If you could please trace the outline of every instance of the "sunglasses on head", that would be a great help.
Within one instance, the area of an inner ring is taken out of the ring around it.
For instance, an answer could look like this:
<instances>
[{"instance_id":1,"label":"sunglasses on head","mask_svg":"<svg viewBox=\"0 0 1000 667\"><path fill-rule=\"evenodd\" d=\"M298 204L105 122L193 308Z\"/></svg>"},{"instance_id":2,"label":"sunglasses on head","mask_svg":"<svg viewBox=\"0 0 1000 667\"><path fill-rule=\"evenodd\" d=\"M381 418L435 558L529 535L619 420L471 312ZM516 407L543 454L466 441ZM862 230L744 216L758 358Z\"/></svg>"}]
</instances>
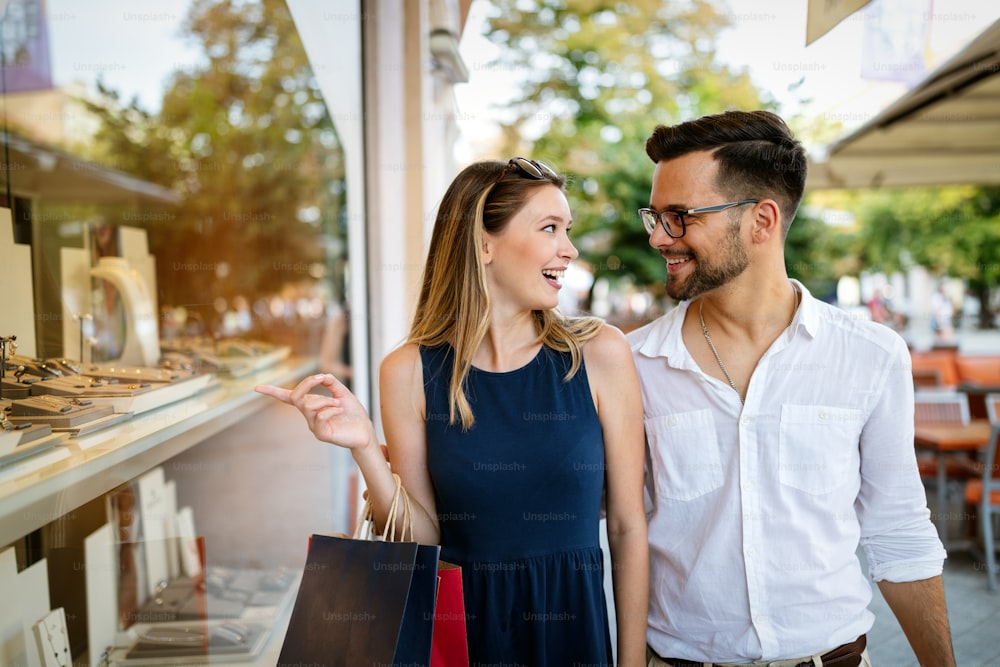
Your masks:
<instances>
[{"instance_id":1,"label":"sunglasses on head","mask_svg":"<svg viewBox=\"0 0 1000 667\"><path fill-rule=\"evenodd\" d=\"M507 163L496 182L499 182L512 173L518 172L531 179L536 180L558 179L558 176L552 168L542 162L522 157L513 157Z\"/></svg>"}]
</instances>

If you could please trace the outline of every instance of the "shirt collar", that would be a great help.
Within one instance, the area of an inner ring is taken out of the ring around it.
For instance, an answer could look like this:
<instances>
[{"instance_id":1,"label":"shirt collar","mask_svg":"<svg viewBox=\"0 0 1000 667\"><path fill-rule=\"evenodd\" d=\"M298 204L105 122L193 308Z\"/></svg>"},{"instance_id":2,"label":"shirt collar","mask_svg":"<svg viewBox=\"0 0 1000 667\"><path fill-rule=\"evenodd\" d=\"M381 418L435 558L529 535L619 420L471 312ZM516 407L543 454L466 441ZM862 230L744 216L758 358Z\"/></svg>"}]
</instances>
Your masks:
<instances>
[{"instance_id":1,"label":"shirt collar","mask_svg":"<svg viewBox=\"0 0 1000 667\"><path fill-rule=\"evenodd\" d=\"M670 366L676 368L696 368L696 364L684 345L681 332L685 314L692 301L682 301L673 309L649 325L649 332L636 351L646 357L665 357ZM794 279L789 279L790 283L798 289L801 296L800 304L790 328L792 337L801 326L812 339L818 334L820 322L820 311L817 301L802 283Z\"/></svg>"},{"instance_id":2,"label":"shirt collar","mask_svg":"<svg viewBox=\"0 0 1000 667\"><path fill-rule=\"evenodd\" d=\"M691 302L682 300L676 307L648 325L648 332L641 344L636 349L637 353L650 358L663 357L667 360L668 365L675 368L689 368L694 369L696 365L685 347L681 333L685 314Z\"/></svg>"},{"instance_id":3,"label":"shirt collar","mask_svg":"<svg viewBox=\"0 0 1000 667\"><path fill-rule=\"evenodd\" d=\"M818 334L821 316L819 303L802 283L794 279L789 279L790 283L794 285L799 291L801 295L800 301L800 305L796 314L791 330L796 333L801 325L811 338L815 338Z\"/></svg>"}]
</instances>

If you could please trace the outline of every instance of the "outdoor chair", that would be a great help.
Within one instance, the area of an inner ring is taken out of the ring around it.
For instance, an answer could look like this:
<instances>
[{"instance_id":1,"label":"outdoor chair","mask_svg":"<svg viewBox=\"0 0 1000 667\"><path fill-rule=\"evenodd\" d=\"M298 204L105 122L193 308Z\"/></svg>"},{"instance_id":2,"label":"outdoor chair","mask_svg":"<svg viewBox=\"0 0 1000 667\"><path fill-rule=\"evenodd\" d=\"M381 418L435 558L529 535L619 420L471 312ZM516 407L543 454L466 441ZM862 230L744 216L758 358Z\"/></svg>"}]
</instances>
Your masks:
<instances>
[{"instance_id":1,"label":"outdoor chair","mask_svg":"<svg viewBox=\"0 0 1000 667\"><path fill-rule=\"evenodd\" d=\"M979 479L968 480L965 489L965 500L968 505L976 508L980 523L980 530L985 556L988 583L990 591L995 591L997 587L995 550L993 524L993 516L1000 513L1000 448L997 443L1000 439L1000 393L988 394L986 400L987 413L991 424L991 432L989 442L985 452L983 470Z\"/></svg>"},{"instance_id":2,"label":"outdoor chair","mask_svg":"<svg viewBox=\"0 0 1000 667\"><path fill-rule=\"evenodd\" d=\"M970 420L970 408L967 393L953 391L924 389L916 391L914 395L914 420L916 424L927 423L945 423L968 424ZM979 474L979 468L974 460L961 458L947 457L945 461L946 468L945 475L948 480L963 482ZM935 483L939 459L936 455L925 452L918 452L918 468L921 476L925 483Z\"/></svg>"},{"instance_id":3,"label":"outdoor chair","mask_svg":"<svg viewBox=\"0 0 1000 667\"><path fill-rule=\"evenodd\" d=\"M917 390L914 396L914 414L915 422L919 423L938 422L950 422L968 424L971 418L967 395L961 392L953 391Z\"/></svg>"}]
</instances>

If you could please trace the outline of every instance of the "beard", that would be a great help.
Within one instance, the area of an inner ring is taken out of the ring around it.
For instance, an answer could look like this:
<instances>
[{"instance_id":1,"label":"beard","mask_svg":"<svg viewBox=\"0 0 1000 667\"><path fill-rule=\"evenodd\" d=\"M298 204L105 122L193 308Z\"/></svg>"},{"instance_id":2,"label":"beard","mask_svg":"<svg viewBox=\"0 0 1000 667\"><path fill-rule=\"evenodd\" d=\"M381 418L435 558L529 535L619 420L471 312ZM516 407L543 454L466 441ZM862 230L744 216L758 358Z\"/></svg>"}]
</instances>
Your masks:
<instances>
[{"instance_id":1,"label":"beard","mask_svg":"<svg viewBox=\"0 0 1000 667\"><path fill-rule=\"evenodd\" d=\"M737 222L728 226L727 233L722 242L720 249L722 258L720 263L711 263L706 260L701 260L695 252L689 251L686 255L695 261L695 266L686 279L680 280L672 279L668 273L665 287L667 294L672 298L679 301L688 300L726 284L741 274L749 264L749 252L740 237L740 226Z\"/></svg>"}]
</instances>

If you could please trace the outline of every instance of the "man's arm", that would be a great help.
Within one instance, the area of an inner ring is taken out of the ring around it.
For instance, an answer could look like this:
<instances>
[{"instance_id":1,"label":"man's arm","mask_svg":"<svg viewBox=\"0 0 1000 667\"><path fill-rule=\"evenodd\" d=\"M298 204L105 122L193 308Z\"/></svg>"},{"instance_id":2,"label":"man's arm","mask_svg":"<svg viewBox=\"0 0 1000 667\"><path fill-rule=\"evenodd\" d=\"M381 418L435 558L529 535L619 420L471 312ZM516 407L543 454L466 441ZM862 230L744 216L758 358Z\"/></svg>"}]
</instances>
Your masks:
<instances>
[{"instance_id":1,"label":"man's arm","mask_svg":"<svg viewBox=\"0 0 1000 667\"><path fill-rule=\"evenodd\" d=\"M926 579L897 583L884 580L877 583L879 588L905 634L921 666L936 667L954 667L955 663L941 575Z\"/></svg>"}]
</instances>

